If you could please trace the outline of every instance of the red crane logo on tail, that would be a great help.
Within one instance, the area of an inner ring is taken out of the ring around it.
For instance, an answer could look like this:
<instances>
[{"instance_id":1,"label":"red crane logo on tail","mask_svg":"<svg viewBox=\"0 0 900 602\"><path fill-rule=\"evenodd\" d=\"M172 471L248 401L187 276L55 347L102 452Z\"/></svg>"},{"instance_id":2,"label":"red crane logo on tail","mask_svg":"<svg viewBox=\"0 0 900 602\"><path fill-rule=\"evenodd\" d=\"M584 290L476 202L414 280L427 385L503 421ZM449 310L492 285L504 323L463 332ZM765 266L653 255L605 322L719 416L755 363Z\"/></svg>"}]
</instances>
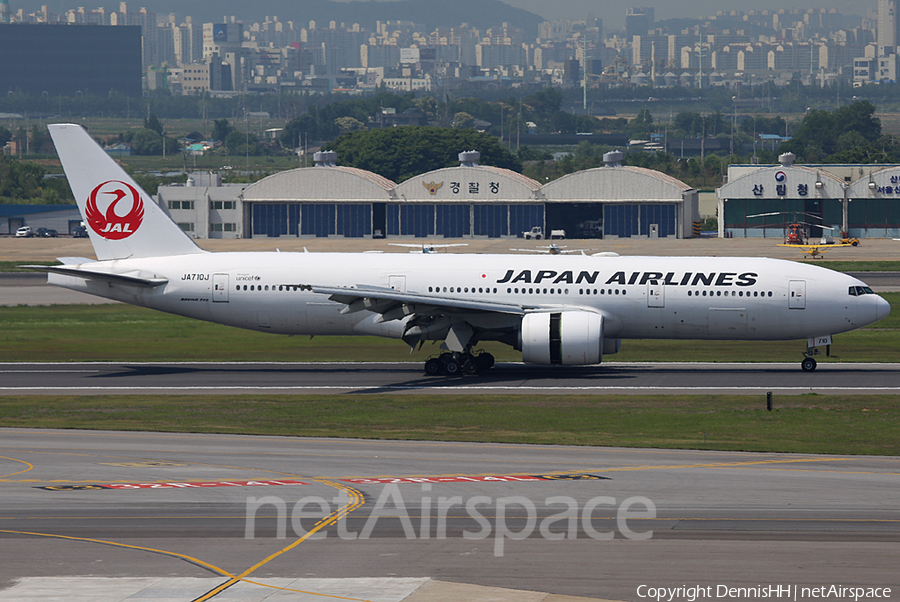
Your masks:
<instances>
[{"instance_id":1,"label":"red crane logo on tail","mask_svg":"<svg viewBox=\"0 0 900 602\"><path fill-rule=\"evenodd\" d=\"M98 235L110 240L121 240L133 234L139 227L142 222L144 214L143 202L137 190L132 186L124 182L112 180L103 183L94 188L87 201L85 211L88 224Z\"/></svg>"}]
</instances>

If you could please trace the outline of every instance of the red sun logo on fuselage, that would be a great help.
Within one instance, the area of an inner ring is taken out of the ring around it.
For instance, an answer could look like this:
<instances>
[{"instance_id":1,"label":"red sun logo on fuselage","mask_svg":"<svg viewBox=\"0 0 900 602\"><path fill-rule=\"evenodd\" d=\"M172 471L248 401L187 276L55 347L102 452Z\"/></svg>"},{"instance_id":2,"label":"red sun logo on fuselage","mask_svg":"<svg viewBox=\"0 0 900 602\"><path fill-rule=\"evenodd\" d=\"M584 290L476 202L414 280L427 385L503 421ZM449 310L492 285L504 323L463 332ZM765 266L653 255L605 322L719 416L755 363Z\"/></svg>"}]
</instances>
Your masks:
<instances>
[{"instance_id":1,"label":"red sun logo on fuselage","mask_svg":"<svg viewBox=\"0 0 900 602\"><path fill-rule=\"evenodd\" d=\"M85 211L87 221L92 230L102 237L111 240L121 240L133 234L139 227L142 222L144 211L143 202L138 192L133 186L121 181L112 180L103 183L94 188L87 201Z\"/></svg>"}]
</instances>

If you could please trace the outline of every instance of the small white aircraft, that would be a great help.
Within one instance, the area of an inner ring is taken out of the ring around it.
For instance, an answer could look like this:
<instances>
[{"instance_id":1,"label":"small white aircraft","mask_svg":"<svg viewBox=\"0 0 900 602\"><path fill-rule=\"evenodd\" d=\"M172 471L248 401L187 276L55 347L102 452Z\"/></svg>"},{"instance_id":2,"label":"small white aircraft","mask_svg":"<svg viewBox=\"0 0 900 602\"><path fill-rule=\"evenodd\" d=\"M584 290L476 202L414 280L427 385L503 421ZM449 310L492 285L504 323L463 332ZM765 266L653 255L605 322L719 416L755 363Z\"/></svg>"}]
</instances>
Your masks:
<instances>
[{"instance_id":1,"label":"small white aircraft","mask_svg":"<svg viewBox=\"0 0 900 602\"><path fill-rule=\"evenodd\" d=\"M62 258L59 266L33 266L48 271L51 284L162 311L262 332L319 335L372 335L401 339L413 348L427 340L443 341L444 354L426 361L426 374L478 373L494 364L491 355L472 351L480 341L500 341L520 350L526 363L549 365L593 365L619 349L621 339L808 340L802 370L815 370L817 347L831 344L831 335L863 327L887 316L891 306L856 278L816 266L774 259L714 257L525 256L521 255L207 252L199 248L139 186L76 124L54 124L49 128L98 259Z\"/></svg>"}]
</instances>

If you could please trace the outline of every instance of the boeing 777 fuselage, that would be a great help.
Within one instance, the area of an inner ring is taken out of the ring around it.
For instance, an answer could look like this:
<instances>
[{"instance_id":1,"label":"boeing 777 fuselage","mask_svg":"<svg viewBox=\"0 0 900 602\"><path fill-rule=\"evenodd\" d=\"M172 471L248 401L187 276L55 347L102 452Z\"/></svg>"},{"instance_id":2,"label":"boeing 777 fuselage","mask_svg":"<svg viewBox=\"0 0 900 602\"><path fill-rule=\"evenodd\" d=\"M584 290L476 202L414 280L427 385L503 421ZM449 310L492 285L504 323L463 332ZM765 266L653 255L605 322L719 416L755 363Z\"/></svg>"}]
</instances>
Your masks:
<instances>
[{"instance_id":1,"label":"boeing 777 fuselage","mask_svg":"<svg viewBox=\"0 0 900 602\"><path fill-rule=\"evenodd\" d=\"M62 265L48 268L52 284L171 313L263 332L320 335L371 335L398 338L413 346L427 340L444 340L445 354L426 363L427 373L477 372L491 366L492 357L472 352L479 341L497 340L521 350L525 362L540 364L585 365L600 363L603 355L617 352L621 339L808 340L803 369L814 370L813 347L830 341L831 336L873 323L889 314L890 305L856 278L819 267L774 259L709 257L529 256L524 255L336 253L210 253L203 251L76 125L51 125L50 130L89 231L99 261L67 258Z\"/></svg>"}]
</instances>

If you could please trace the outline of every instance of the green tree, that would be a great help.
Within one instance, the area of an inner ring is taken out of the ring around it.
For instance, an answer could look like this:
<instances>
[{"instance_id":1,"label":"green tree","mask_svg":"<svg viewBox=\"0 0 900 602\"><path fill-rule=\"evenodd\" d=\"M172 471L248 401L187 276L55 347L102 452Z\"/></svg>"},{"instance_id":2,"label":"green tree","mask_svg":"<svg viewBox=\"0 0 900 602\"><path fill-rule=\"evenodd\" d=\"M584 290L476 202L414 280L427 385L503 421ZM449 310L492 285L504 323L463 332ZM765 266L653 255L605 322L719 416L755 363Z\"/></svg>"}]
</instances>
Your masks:
<instances>
[{"instance_id":1,"label":"green tree","mask_svg":"<svg viewBox=\"0 0 900 602\"><path fill-rule=\"evenodd\" d=\"M145 128L135 132L132 141L132 149L135 154L140 155L162 155L162 137L158 132Z\"/></svg>"},{"instance_id":2,"label":"green tree","mask_svg":"<svg viewBox=\"0 0 900 602\"><path fill-rule=\"evenodd\" d=\"M228 120L223 118L224 119L218 119L214 121L212 135L213 140L224 142L230 134L234 131L234 127L229 124Z\"/></svg>"},{"instance_id":3,"label":"green tree","mask_svg":"<svg viewBox=\"0 0 900 602\"><path fill-rule=\"evenodd\" d=\"M176 140L172 138L159 135L157 132L147 129L141 129L134 132L131 142L134 154L139 155L163 155L163 144L165 144L165 154L172 155L179 153L180 149Z\"/></svg>"},{"instance_id":4,"label":"green tree","mask_svg":"<svg viewBox=\"0 0 900 602\"><path fill-rule=\"evenodd\" d=\"M648 109L644 108L639 111L637 115L629 124L627 130L628 134L632 137L646 138L654 130L652 113Z\"/></svg>"},{"instance_id":5,"label":"green tree","mask_svg":"<svg viewBox=\"0 0 900 602\"><path fill-rule=\"evenodd\" d=\"M576 117L570 113L563 111L556 111L550 118L551 129L555 132L570 134L576 133Z\"/></svg>"},{"instance_id":6,"label":"green tree","mask_svg":"<svg viewBox=\"0 0 900 602\"><path fill-rule=\"evenodd\" d=\"M48 133L46 129L36 124L32 126L30 134L29 145L31 154L35 154L39 153Z\"/></svg>"},{"instance_id":7,"label":"green tree","mask_svg":"<svg viewBox=\"0 0 900 602\"><path fill-rule=\"evenodd\" d=\"M459 129L465 129L472 128L475 122L475 118L470 113L466 112L458 112L454 115L453 122L453 127Z\"/></svg>"},{"instance_id":8,"label":"green tree","mask_svg":"<svg viewBox=\"0 0 900 602\"><path fill-rule=\"evenodd\" d=\"M365 124L353 117L346 116L337 118L335 121L341 133L345 133L353 131L357 131L365 128Z\"/></svg>"},{"instance_id":9,"label":"green tree","mask_svg":"<svg viewBox=\"0 0 900 602\"><path fill-rule=\"evenodd\" d=\"M327 147L337 152L339 164L359 168L377 173L396 182L401 182L413 176L437 169L459 165L458 153L468 150L478 150L481 154L481 164L506 168L521 172L521 162L501 145L496 137L470 129L444 128L429 126L408 127L388 128L348 133L327 144Z\"/></svg>"},{"instance_id":10,"label":"green tree","mask_svg":"<svg viewBox=\"0 0 900 602\"><path fill-rule=\"evenodd\" d=\"M563 96L562 91L556 88L546 87L539 91L523 98L523 102L532 108L535 113L544 116L549 116L559 110L562 104Z\"/></svg>"},{"instance_id":11,"label":"green tree","mask_svg":"<svg viewBox=\"0 0 900 602\"><path fill-rule=\"evenodd\" d=\"M224 145L229 155L250 155L257 156L266 154L264 148L260 144L258 138L254 135L235 130L226 137Z\"/></svg>"},{"instance_id":12,"label":"green tree","mask_svg":"<svg viewBox=\"0 0 900 602\"><path fill-rule=\"evenodd\" d=\"M157 133L160 137L163 133L163 126L157 117L155 113L150 113L148 117L144 121L144 128L152 131Z\"/></svg>"},{"instance_id":13,"label":"green tree","mask_svg":"<svg viewBox=\"0 0 900 602\"><path fill-rule=\"evenodd\" d=\"M819 110L812 110L803 118L792 139L779 146L779 152L793 152L801 162L828 162L838 159L832 155L840 154L844 158L856 156L862 162L871 162L881 155L877 146L877 142L881 136L881 122L874 114L876 109L869 101L863 100L833 111Z\"/></svg>"},{"instance_id":14,"label":"green tree","mask_svg":"<svg viewBox=\"0 0 900 602\"><path fill-rule=\"evenodd\" d=\"M4 126L0 126L0 147L4 146L11 140L13 136L12 132Z\"/></svg>"},{"instance_id":15,"label":"green tree","mask_svg":"<svg viewBox=\"0 0 900 602\"><path fill-rule=\"evenodd\" d=\"M319 140L318 133L318 126L315 117L310 114L305 114L297 118L290 120L285 126L281 135L280 140L283 147L294 149L312 141Z\"/></svg>"},{"instance_id":16,"label":"green tree","mask_svg":"<svg viewBox=\"0 0 900 602\"><path fill-rule=\"evenodd\" d=\"M784 135L786 131L786 121L780 116L767 117L763 116L745 117L741 122L739 128L743 133L769 134Z\"/></svg>"},{"instance_id":17,"label":"green tree","mask_svg":"<svg viewBox=\"0 0 900 602\"><path fill-rule=\"evenodd\" d=\"M28 161L21 161L0 153L0 202L11 203L29 203L42 202L44 191L43 187L46 170L38 164Z\"/></svg>"}]
</instances>

